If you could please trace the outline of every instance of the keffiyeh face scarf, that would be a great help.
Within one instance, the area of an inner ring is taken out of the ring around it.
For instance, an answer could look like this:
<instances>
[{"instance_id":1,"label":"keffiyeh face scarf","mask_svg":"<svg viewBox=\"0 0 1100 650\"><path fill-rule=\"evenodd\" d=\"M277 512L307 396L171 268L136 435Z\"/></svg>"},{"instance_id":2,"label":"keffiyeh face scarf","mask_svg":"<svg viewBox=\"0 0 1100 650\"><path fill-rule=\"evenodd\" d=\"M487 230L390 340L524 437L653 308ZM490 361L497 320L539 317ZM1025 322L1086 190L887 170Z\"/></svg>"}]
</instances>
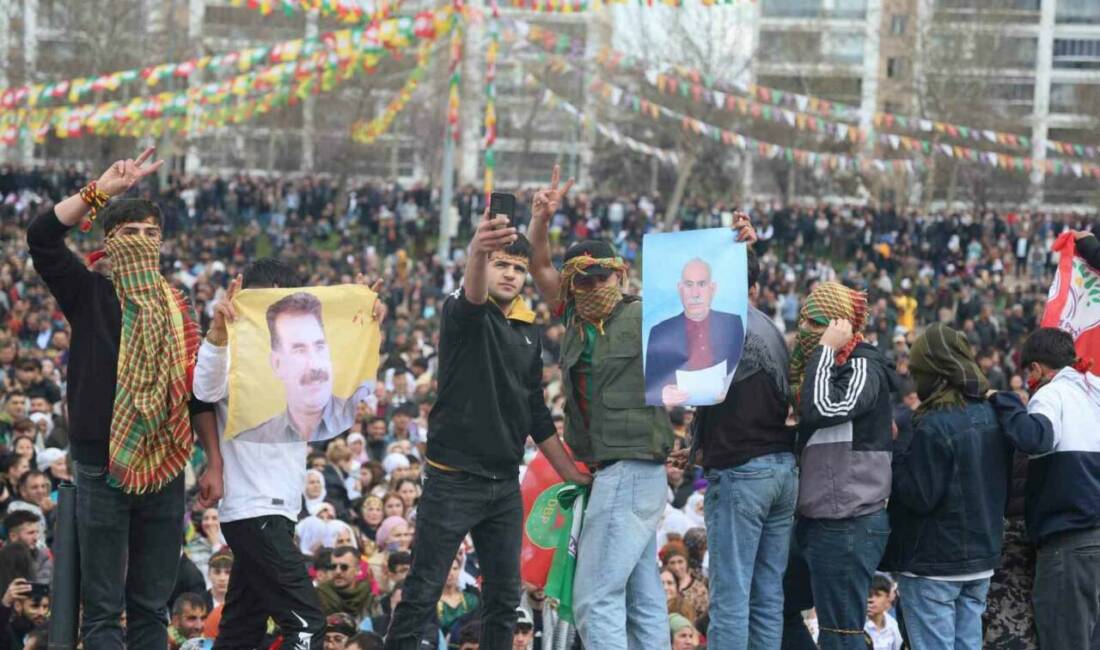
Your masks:
<instances>
[{"instance_id":1,"label":"keffiyeh face scarf","mask_svg":"<svg viewBox=\"0 0 1100 650\"><path fill-rule=\"evenodd\" d=\"M791 386L793 399L797 402L804 377L806 362L832 320L845 319L851 322L854 336L851 341L836 354L836 363L839 367L845 363L856 346L863 341L863 331L866 322L867 306L867 297L864 293L835 282L824 282L817 285L806 299L801 311L796 342L791 357Z\"/></svg>"},{"instance_id":2,"label":"keffiyeh face scarf","mask_svg":"<svg viewBox=\"0 0 1100 650\"><path fill-rule=\"evenodd\" d=\"M917 410L919 416L932 410L964 406L966 398L981 399L990 388L988 381L975 361L970 344L962 334L937 322L929 327L915 342L910 354L910 367L921 403Z\"/></svg>"},{"instance_id":3,"label":"keffiyeh face scarf","mask_svg":"<svg viewBox=\"0 0 1100 650\"><path fill-rule=\"evenodd\" d=\"M117 383L109 443L109 483L128 493L141 493L159 490L178 475L190 458L192 450L192 436L188 408L191 390L190 377L200 341L198 327L183 296L168 285L159 270L159 240L143 236L109 236L105 249L111 263L111 276L122 310L122 327L117 370Z\"/></svg>"},{"instance_id":4,"label":"keffiyeh face scarf","mask_svg":"<svg viewBox=\"0 0 1100 650\"><path fill-rule=\"evenodd\" d=\"M615 307L622 299L622 293L618 282L607 284L593 289L583 289L575 286L575 281L578 276L588 276L588 270L596 266L613 270L620 280L626 268L625 262L620 257L608 258L595 258L588 256L578 256L565 263L561 272L561 294L558 298L563 305L572 301L574 306L573 315L574 325L578 322L586 322L595 326L600 335L604 334L603 323L611 314Z\"/></svg>"}]
</instances>

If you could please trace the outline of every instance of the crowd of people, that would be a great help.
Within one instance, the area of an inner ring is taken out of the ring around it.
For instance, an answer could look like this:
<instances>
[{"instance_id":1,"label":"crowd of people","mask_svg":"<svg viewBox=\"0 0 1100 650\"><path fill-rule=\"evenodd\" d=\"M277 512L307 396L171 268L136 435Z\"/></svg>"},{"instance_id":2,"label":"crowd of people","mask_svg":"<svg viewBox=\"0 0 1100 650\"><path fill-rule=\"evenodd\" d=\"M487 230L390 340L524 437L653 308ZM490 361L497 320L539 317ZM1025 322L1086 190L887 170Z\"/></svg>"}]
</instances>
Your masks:
<instances>
[{"instance_id":1,"label":"crowd of people","mask_svg":"<svg viewBox=\"0 0 1100 650\"><path fill-rule=\"evenodd\" d=\"M159 268L173 289L193 304L203 341L189 416L214 421L173 482L149 480L147 495L125 498L131 512L179 514L183 542L169 602L168 647L296 647L287 621L241 604L261 596L280 567L261 566L267 537L210 502L210 467L219 445L226 396L202 363L224 364L216 349L236 277L249 286L317 286L380 279L381 365L373 399L360 405L355 424L332 441L303 446L301 492L275 509L295 539L293 562L306 571L324 620L302 620L301 629L322 629L324 650L382 649L387 629L408 632L425 648L475 650L501 620L515 621L508 635L514 649L650 647L654 632L674 649L760 647L883 648L990 647L1100 647L1095 568L1046 556L1095 544L1100 526L1100 479L1094 461L1042 453L1096 449L1097 379L1078 372L1072 342L1038 326L1057 261L1050 244L1066 230L1080 233L1082 250L1096 251L1088 215L974 210L923 212L889 206L740 204L688 198L669 228L660 196L519 192L514 238L488 251L457 247L448 258L435 254L440 196L433 188L336 180L318 176L188 176L171 173L146 179L127 194L159 205ZM58 486L98 459L88 442L88 412L111 423L112 393L86 387L98 380L73 369L74 314L111 309L102 285L60 287L42 242L27 244L35 219L63 215L66 200L94 205L98 197L81 193L95 173L53 166L0 169L0 383L0 497L4 542L0 552L0 648L46 648ZM468 459L433 439L432 406L461 379L447 376L448 312L470 292L471 264L496 253L532 273L515 288L541 352L538 386L549 420L521 448L519 469L563 436L596 478L583 547L606 549L578 556L575 627L561 620L541 589L523 585L519 607L502 616L497 554L510 554L520 539L487 538L470 512L455 554L438 543L440 520L480 506L454 495L482 490L444 472ZM624 309L589 320L581 275L621 282L626 295L641 295L642 235L656 230L730 227L751 230L749 338L759 338L755 357L745 356L726 402L715 407L651 409L652 436L625 463L574 443L603 406L573 396L594 378L573 364L597 365L590 322L629 328ZM160 611L147 611L140 587L121 581L84 602L83 636L145 648ZM172 537L138 536L131 519L130 540L162 551L129 556L130 582L168 575L156 561L180 547ZM659 574L662 625L637 625L628 599L651 595L630 576ZM455 199L461 220L456 244L477 241L485 197L467 187ZM115 510L77 526L83 537L123 526ZM97 230L68 234L67 244L86 255L101 246ZM633 497L604 499L600 481L634 485ZM248 627L264 634L229 642L218 633ZM104 544L94 559L109 568L118 550ZM120 340L98 332L84 342L118 348ZM567 288L544 275L552 260ZM616 261L578 268L578 258ZM435 595L425 575L439 576L441 592ZM94 254L84 261L93 271L105 262Z\"/></svg>"}]
</instances>

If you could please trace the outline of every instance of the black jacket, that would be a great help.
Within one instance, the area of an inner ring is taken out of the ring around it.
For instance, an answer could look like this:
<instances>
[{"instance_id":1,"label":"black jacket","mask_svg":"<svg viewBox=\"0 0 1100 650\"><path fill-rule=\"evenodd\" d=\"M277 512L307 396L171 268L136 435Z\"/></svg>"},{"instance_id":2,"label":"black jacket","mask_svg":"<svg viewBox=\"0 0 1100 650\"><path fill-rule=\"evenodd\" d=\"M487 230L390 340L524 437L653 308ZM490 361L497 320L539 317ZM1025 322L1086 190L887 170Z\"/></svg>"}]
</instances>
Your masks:
<instances>
[{"instance_id":1,"label":"black jacket","mask_svg":"<svg viewBox=\"0 0 1100 650\"><path fill-rule=\"evenodd\" d=\"M676 371L683 368L689 359L690 351L687 345L687 317L683 313L653 326L649 336L645 360L647 404L661 404L661 392L665 386L676 384ZM726 360L728 372L732 371L740 361L745 334L742 320L738 315L711 310L708 319L710 346L715 364Z\"/></svg>"},{"instance_id":2,"label":"black jacket","mask_svg":"<svg viewBox=\"0 0 1100 650\"><path fill-rule=\"evenodd\" d=\"M894 452L892 493L889 503L891 533L881 569L927 576L963 575L995 569L1000 563L1004 516L1012 477L1012 462L1014 446L1027 453L1043 453L1053 444L1053 433L1049 430L1035 439L1028 430L1007 421L1003 429L993 407L986 401L971 401L963 408L937 410L918 418L911 439L899 438Z\"/></svg>"},{"instance_id":3,"label":"black jacket","mask_svg":"<svg viewBox=\"0 0 1100 650\"><path fill-rule=\"evenodd\" d=\"M445 300L442 306L439 359L439 394L430 414L427 457L433 462L471 473L493 478L515 477L523 457L526 440L529 435L539 444L555 434L555 428L543 396L541 345L538 329L533 323L534 315L525 304L507 316L491 301L478 305L470 303L461 288Z\"/></svg>"},{"instance_id":4,"label":"black jacket","mask_svg":"<svg viewBox=\"0 0 1100 650\"><path fill-rule=\"evenodd\" d=\"M72 457L76 462L105 467L108 459L108 444L115 397L119 346L121 337L121 307L111 280L99 273L91 271L64 243L69 228L62 224L51 210L39 215L28 228L27 239L34 268L45 282L73 329L68 374L69 433ZM214 405L191 400L191 412L213 411Z\"/></svg>"}]
</instances>

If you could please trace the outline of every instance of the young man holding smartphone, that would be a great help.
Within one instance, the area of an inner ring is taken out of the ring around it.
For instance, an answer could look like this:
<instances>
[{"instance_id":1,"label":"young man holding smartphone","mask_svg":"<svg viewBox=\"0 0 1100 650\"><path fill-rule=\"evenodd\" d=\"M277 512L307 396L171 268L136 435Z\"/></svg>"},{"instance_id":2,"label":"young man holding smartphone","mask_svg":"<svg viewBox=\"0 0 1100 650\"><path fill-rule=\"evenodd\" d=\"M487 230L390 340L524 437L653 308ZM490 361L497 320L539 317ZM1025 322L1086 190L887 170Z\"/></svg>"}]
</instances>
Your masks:
<instances>
[{"instance_id":1,"label":"young man holding smartphone","mask_svg":"<svg viewBox=\"0 0 1100 650\"><path fill-rule=\"evenodd\" d=\"M531 308L521 296L531 256L530 244L510 224L511 213L491 215L487 209L470 245L464 286L443 302L440 340L439 395L430 415L424 486L418 509L416 544L412 566L387 636L386 650L419 649L421 631L436 609L448 573L462 540L471 533L481 563L483 598L480 650L510 650L520 597L520 559L523 505L517 476L527 437L531 435L559 474L567 481L587 483L590 477L578 471L558 437L543 397L541 341ZM504 203L495 202L499 209L508 209Z\"/></svg>"}]
</instances>

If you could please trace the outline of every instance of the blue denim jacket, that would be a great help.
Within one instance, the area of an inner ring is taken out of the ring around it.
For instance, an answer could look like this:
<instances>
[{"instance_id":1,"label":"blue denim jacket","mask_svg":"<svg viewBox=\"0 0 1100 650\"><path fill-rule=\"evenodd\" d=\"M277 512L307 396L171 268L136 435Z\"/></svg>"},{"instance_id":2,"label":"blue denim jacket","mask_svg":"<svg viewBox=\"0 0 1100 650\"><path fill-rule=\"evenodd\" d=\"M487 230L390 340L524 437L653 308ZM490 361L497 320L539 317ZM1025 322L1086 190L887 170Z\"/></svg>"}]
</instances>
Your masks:
<instances>
[{"instance_id":1,"label":"blue denim jacket","mask_svg":"<svg viewBox=\"0 0 1100 650\"><path fill-rule=\"evenodd\" d=\"M1002 428L992 405L984 401L971 401L965 407L933 411L917 419L911 438L897 440L893 458L892 492L888 506L891 534L882 565L882 569L931 576L963 575L994 569L999 565L1005 512L1011 473L1013 448L1018 447L1026 453L1039 453L1049 447L1051 440L1033 439L1015 430L1010 421Z\"/></svg>"}]
</instances>

